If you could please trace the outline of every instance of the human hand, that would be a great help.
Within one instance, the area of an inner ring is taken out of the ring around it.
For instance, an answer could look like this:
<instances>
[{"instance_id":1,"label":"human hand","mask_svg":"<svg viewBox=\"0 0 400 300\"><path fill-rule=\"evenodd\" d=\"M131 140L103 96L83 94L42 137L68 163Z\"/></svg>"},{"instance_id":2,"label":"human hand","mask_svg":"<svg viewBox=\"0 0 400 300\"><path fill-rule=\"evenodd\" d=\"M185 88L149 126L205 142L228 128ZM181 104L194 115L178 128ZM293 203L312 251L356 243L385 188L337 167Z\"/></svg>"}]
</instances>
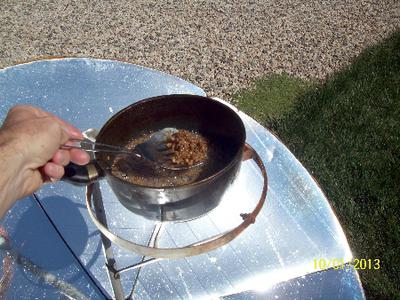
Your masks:
<instances>
[{"instance_id":1,"label":"human hand","mask_svg":"<svg viewBox=\"0 0 400 300\"><path fill-rule=\"evenodd\" d=\"M7 186L3 187L0 180L1 201L5 198L12 202L37 190L44 183L48 181L55 181L61 178L64 174L64 166L71 161L77 164L85 164L89 162L89 156L85 151L77 149L65 150L61 150L60 147L68 142L71 138L78 139L82 139L83 137L80 131L71 125L55 116L38 108L26 105L20 105L12 108L9 112L0 130L0 152L1 150L0 166L2 173L1 177L8 177ZM3 169L6 165L8 169Z\"/></svg>"}]
</instances>

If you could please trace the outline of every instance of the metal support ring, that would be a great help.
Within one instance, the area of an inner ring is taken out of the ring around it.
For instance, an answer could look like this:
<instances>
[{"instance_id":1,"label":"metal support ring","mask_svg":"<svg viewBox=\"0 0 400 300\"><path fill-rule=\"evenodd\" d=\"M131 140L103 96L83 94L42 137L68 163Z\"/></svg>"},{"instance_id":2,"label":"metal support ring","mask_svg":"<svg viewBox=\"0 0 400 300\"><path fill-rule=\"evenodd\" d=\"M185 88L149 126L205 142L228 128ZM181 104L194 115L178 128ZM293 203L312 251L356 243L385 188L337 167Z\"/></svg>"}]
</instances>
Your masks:
<instances>
[{"instance_id":1,"label":"metal support ring","mask_svg":"<svg viewBox=\"0 0 400 300\"><path fill-rule=\"evenodd\" d=\"M268 179L265 167L259 155L251 146L246 143L245 148L245 152L248 156L250 152L250 157L255 161L261 172L264 180L263 189L259 200L254 210L246 216L241 224L227 232L219 234L202 241L179 248L157 248L140 245L120 237L109 231L96 217L92 209L92 198L93 184L87 186L86 197L86 203L89 214L94 223L104 236L105 236L112 242L125 249L142 255L157 258L180 258L197 255L216 249L230 242L239 235L250 225L254 223L265 202L268 188Z\"/></svg>"}]
</instances>

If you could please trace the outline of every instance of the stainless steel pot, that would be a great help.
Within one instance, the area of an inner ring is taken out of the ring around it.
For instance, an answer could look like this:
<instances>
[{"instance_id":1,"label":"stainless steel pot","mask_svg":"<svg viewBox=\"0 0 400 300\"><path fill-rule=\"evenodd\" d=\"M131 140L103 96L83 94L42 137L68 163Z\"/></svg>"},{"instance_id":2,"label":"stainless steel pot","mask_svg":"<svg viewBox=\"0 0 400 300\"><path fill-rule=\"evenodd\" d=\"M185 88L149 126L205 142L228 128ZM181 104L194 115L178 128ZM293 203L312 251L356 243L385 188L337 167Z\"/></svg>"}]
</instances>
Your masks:
<instances>
[{"instance_id":1,"label":"stainless steel pot","mask_svg":"<svg viewBox=\"0 0 400 300\"><path fill-rule=\"evenodd\" d=\"M240 168L246 138L244 124L235 111L218 101L206 97L191 95L167 95L147 99L134 103L115 114L101 129L97 137L97 142L114 145L126 145L133 137L150 131L159 130L166 127L174 127L180 129L194 130L213 140L216 146L225 149L219 161L220 167L214 170L212 174L207 174L195 182L186 185L161 188L131 183L111 174L109 158L103 153L97 153L95 159L88 166L67 165L64 180L85 185L105 177L121 204L131 211L152 220L165 221L182 221L196 218L207 213L218 205L225 191L235 178Z\"/></svg>"}]
</instances>

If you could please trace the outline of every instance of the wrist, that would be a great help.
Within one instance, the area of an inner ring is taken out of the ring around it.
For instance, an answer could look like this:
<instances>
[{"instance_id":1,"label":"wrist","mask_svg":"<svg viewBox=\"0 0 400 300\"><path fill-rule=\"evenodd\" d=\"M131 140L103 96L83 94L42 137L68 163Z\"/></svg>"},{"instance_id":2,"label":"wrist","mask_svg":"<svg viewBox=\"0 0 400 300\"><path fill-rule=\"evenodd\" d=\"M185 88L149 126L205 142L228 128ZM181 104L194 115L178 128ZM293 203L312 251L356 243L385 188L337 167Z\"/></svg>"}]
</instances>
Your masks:
<instances>
[{"instance_id":1,"label":"wrist","mask_svg":"<svg viewBox=\"0 0 400 300\"><path fill-rule=\"evenodd\" d=\"M5 213L19 197L20 188L18 186L20 179L20 172L22 171L24 162L23 161L22 156L13 137L8 133L6 129L0 129L0 200L0 219Z\"/></svg>"}]
</instances>

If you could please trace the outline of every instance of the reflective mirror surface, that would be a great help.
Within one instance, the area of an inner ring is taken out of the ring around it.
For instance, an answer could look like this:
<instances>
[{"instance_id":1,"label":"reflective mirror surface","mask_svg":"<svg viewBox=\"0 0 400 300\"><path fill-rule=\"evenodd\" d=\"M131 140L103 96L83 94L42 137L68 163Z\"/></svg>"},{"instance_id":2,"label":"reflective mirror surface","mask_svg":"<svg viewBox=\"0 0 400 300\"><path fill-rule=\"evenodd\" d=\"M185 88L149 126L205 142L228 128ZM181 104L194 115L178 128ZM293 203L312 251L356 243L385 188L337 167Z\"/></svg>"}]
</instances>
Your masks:
<instances>
[{"instance_id":1,"label":"reflective mirror surface","mask_svg":"<svg viewBox=\"0 0 400 300\"><path fill-rule=\"evenodd\" d=\"M185 259L161 261L145 267L141 270L134 299L207 299L232 295L227 299L249 299L248 295L293 295L297 284L285 283L294 278L304 276L299 282L305 289L314 290L316 298L323 298L337 288L339 297L346 300L350 294L357 300L364 297L357 273L352 270L347 272L332 270L322 275L306 275L319 271L314 265L314 259L342 259L346 263L353 258L342 229L325 196L310 174L277 138L251 118L239 112L246 126L247 140L261 156L266 166L269 179L269 187L266 204L256 222L239 237L226 246L206 254ZM86 59L57 59L34 62L0 70L0 119L4 118L9 108L18 103L27 103L39 106L72 123L82 130L89 128L101 128L105 121L122 108L140 99L158 95L180 93L205 95L201 89L178 78L156 71L117 61ZM63 182L52 185L45 185L36 195L46 214L42 213L45 219L47 214L61 237L48 235L48 243L66 243L73 254L59 254L60 260L51 260L43 267L56 274L59 269L74 269L70 273L69 281L88 295L99 295L93 283L105 294L112 298L113 294L106 270L98 232L90 220L84 205L85 189ZM244 162L239 174L231 188L224 196L220 206L204 217L185 223L168 224L160 237L160 245L164 247L181 246L229 229L240 221L239 214L252 209L258 199L263 179L252 162ZM101 188L109 226L117 234L145 245L155 224L131 213L119 203L106 182L102 180ZM9 231L11 242L23 244L24 235L14 236L16 225L24 212L23 208L16 207L9 214L4 225ZM140 261L141 257L112 246L119 268ZM17 295L19 287L28 283L37 288L36 283L29 280L22 274L14 278L9 293ZM120 275L125 294L129 293L136 271L129 271ZM24 250L24 254L34 262L41 262L47 255L31 247ZM315 282L326 276L336 278L330 288L324 289ZM93 280L75 275L83 266ZM76 257L82 265L66 262L62 255ZM86 288L79 285L86 280ZM47 291L45 287L40 286L39 290Z\"/></svg>"}]
</instances>

